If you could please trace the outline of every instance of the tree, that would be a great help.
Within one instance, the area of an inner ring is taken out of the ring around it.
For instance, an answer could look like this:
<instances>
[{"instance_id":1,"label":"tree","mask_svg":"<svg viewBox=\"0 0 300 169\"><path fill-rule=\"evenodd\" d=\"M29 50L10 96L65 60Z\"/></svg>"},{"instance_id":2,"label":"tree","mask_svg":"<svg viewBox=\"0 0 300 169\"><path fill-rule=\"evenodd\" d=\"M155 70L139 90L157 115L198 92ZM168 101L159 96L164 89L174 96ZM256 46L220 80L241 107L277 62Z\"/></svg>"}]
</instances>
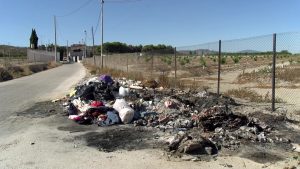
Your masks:
<instances>
[{"instance_id":1,"label":"tree","mask_svg":"<svg viewBox=\"0 0 300 169\"><path fill-rule=\"evenodd\" d=\"M105 53L109 52L110 53L132 53L141 52L142 48L142 45L135 46L133 45L127 45L126 43L116 42L107 42L103 44L103 52ZM98 48L97 46L97 50L100 54L101 50L101 46L99 46Z\"/></svg>"},{"instance_id":2,"label":"tree","mask_svg":"<svg viewBox=\"0 0 300 169\"><path fill-rule=\"evenodd\" d=\"M154 45L152 44L150 45L146 45L142 48L142 52L147 53L147 52L158 53L164 53L168 54L170 53L174 53L174 48L171 46L167 46L163 44Z\"/></svg>"},{"instance_id":3,"label":"tree","mask_svg":"<svg viewBox=\"0 0 300 169\"><path fill-rule=\"evenodd\" d=\"M38 49L38 37L35 29L32 29L32 32L30 38L30 48L34 49Z\"/></svg>"}]
</instances>

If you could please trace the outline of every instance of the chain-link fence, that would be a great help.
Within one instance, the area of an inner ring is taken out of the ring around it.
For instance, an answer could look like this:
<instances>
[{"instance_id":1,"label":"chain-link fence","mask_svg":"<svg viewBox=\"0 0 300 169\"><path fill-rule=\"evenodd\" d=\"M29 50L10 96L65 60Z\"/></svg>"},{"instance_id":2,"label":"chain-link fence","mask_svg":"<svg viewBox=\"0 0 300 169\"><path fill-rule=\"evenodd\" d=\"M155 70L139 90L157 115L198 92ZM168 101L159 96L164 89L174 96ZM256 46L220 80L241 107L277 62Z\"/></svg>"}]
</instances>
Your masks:
<instances>
[{"instance_id":1,"label":"chain-link fence","mask_svg":"<svg viewBox=\"0 0 300 169\"><path fill-rule=\"evenodd\" d=\"M277 34L276 39L276 47L277 51L276 56L276 73L275 71L276 79L276 85L275 94L278 98L282 98L285 103L284 106L285 106L300 113L300 33L286 33L282 34Z\"/></svg>"},{"instance_id":2,"label":"chain-link fence","mask_svg":"<svg viewBox=\"0 0 300 169\"><path fill-rule=\"evenodd\" d=\"M142 78L150 78L155 79L167 87L203 89L218 93L248 100L259 103L266 103L274 110L283 106L290 111L300 111L300 34L298 33L285 33L234 40L220 41L204 44L191 46L177 47L172 50L168 49L164 50L155 50L144 53L114 54L105 54L103 57L103 67L123 71L129 78L131 73L140 73ZM99 55L92 58L86 58L85 63L102 67L102 59Z\"/></svg>"},{"instance_id":3,"label":"chain-link fence","mask_svg":"<svg viewBox=\"0 0 300 169\"><path fill-rule=\"evenodd\" d=\"M28 49L27 52L27 61L33 63L35 63L40 62L45 63L53 61L55 61L55 52L52 52L40 50L34 50ZM57 60L59 60L59 56L60 56L59 52L57 52Z\"/></svg>"}]
</instances>

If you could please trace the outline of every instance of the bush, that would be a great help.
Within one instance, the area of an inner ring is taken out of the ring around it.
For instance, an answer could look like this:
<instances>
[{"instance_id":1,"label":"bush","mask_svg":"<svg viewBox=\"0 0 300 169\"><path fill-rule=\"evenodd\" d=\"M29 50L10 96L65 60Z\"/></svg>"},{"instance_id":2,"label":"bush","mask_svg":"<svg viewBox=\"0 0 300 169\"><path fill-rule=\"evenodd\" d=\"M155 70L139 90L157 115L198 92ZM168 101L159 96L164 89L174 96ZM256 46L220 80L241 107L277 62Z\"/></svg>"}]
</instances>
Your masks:
<instances>
[{"instance_id":1,"label":"bush","mask_svg":"<svg viewBox=\"0 0 300 169\"><path fill-rule=\"evenodd\" d=\"M48 69L47 65L48 66L47 64L40 64L36 65L29 65L29 70L33 72L34 73L41 72L39 71L47 70Z\"/></svg>"},{"instance_id":2,"label":"bush","mask_svg":"<svg viewBox=\"0 0 300 169\"><path fill-rule=\"evenodd\" d=\"M207 67L206 61L205 61L204 57L200 57L200 65L206 67Z\"/></svg>"},{"instance_id":3,"label":"bush","mask_svg":"<svg viewBox=\"0 0 300 169\"><path fill-rule=\"evenodd\" d=\"M226 64L227 62L227 57L223 56L221 59L221 64Z\"/></svg>"},{"instance_id":4,"label":"bush","mask_svg":"<svg viewBox=\"0 0 300 169\"><path fill-rule=\"evenodd\" d=\"M9 71L3 68L0 68L0 82L10 80L14 79L13 78L13 77L9 72Z\"/></svg>"},{"instance_id":5,"label":"bush","mask_svg":"<svg viewBox=\"0 0 300 169\"><path fill-rule=\"evenodd\" d=\"M241 58L240 56L232 56L231 58L235 64L239 63L239 62Z\"/></svg>"},{"instance_id":6,"label":"bush","mask_svg":"<svg viewBox=\"0 0 300 169\"><path fill-rule=\"evenodd\" d=\"M22 67L18 66L10 66L12 67L8 67L7 69L9 72L16 73L24 72L24 69Z\"/></svg>"}]
</instances>

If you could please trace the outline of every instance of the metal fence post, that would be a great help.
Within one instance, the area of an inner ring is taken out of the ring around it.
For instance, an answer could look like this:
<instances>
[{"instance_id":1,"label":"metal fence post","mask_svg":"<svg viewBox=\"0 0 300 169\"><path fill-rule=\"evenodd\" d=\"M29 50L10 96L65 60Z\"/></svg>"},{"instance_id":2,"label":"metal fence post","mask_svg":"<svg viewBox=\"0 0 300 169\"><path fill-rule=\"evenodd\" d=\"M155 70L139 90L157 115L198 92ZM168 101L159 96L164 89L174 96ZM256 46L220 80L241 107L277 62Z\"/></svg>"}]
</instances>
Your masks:
<instances>
[{"instance_id":1,"label":"metal fence post","mask_svg":"<svg viewBox=\"0 0 300 169\"><path fill-rule=\"evenodd\" d=\"M272 69L272 111L275 111L275 84L276 86L275 82L276 74L275 75L276 71L275 73L276 69L276 33L274 33L273 36L273 61L272 66L273 64Z\"/></svg>"},{"instance_id":2,"label":"metal fence post","mask_svg":"<svg viewBox=\"0 0 300 169\"><path fill-rule=\"evenodd\" d=\"M153 77L154 65L154 55L155 54L151 53L151 79Z\"/></svg>"},{"instance_id":3,"label":"metal fence post","mask_svg":"<svg viewBox=\"0 0 300 169\"><path fill-rule=\"evenodd\" d=\"M175 89L177 86L177 50L175 46L174 51L174 55L175 69L174 71L175 75Z\"/></svg>"},{"instance_id":4,"label":"metal fence post","mask_svg":"<svg viewBox=\"0 0 300 169\"><path fill-rule=\"evenodd\" d=\"M34 63L36 63L35 53L33 53L34 59Z\"/></svg>"},{"instance_id":5,"label":"metal fence post","mask_svg":"<svg viewBox=\"0 0 300 169\"><path fill-rule=\"evenodd\" d=\"M128 60L129 54L126 54L126 63L127 75L127 79L129 76L129 71Z\"/></svg>"},{"instance_id":6,"label":"metal fence post","mask_svg":"<svg viewBox=\"0 0 300 169\"><path fill-rule=\"evenodd\" d=\"M219 97L220 93L220 80L221 66L221 40L219 40L219 46L218 61L218 75L217 90L217 94Z\"/></svg>"},{"instance_id":7,"label":"metal fence post","mask_svg":"<svg viewBox=\"0 0 300 169\"><path fill-rule=\"evenodd\" d=\"M96 58L93 52L94 65L95 67L96 65Z\"/></svg>"}]
</instances>

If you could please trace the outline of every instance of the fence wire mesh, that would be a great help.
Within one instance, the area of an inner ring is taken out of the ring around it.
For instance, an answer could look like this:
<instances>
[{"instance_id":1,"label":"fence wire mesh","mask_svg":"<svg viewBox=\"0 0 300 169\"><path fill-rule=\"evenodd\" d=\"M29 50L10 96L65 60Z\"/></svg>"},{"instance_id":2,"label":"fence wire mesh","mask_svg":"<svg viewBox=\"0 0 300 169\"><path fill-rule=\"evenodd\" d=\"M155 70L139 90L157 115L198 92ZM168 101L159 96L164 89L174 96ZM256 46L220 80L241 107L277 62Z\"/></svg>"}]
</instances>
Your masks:
<instances>
[{"instance_id":1,"label":"fence wire mesh","mask_svg":"<svg viewBox=\"0 0 300 169\"><path fill-rule=\"evenodd\" d=\"M268 35L242 39L222 41L190 46L177 47L172 50L168 49L164 50L154 50L143 53L107 54L103 55L103 67L114 69L124 72L128 78L139 79L156 79L166 87L201 89L217 92L219 90L221 94L243 99L262 104L271 105L273 93L275 97L276 108L284 107L290 111L300 112L300 33L283 33L285 34ZM84 59L86 63L100 67L102 64L100 55L93 58ZM275 63L275 93L272 92L272 79L273 63ZM220 73L220 84L218 89L218 73ZM273 56L276 56L276 62L273 62Z\"/></svg>"},{"instance_id":2,"label":"fence wire mesh","mask_svg":"<svg viewBox=\"0 0 300 169\"><path fill-rule=\"evenodd\" d=\"M275 95L282 99L285 104L283 105L292 111L300 113L300 33L286 33L282 34L277 34L277 42L276 46L277 50L276 63L276 85Z\"/></svg>"}]
</instances>

